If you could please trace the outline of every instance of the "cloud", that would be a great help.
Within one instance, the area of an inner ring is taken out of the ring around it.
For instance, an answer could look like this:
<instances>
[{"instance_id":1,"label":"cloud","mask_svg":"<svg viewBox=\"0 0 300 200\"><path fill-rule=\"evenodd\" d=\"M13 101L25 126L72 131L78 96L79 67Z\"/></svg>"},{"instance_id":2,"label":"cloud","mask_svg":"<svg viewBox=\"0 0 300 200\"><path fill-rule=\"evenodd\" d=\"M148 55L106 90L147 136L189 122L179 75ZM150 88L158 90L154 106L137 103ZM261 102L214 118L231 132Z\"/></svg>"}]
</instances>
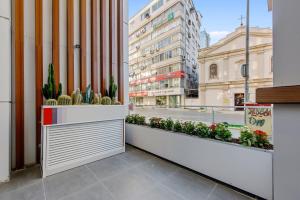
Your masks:
<instances>
[{"instance_id":1,"label":"cloud","mask_svg":"<svg viewBox=\"0 0 300 200\"><path fill-rule=\"evenodd\" d=\"M227 31L211 31L213 32L209 32L209 33L211 37L211 43L213 44L217 42L221 39L222 39L231 32Z\"/></svg>"}]
</instances>

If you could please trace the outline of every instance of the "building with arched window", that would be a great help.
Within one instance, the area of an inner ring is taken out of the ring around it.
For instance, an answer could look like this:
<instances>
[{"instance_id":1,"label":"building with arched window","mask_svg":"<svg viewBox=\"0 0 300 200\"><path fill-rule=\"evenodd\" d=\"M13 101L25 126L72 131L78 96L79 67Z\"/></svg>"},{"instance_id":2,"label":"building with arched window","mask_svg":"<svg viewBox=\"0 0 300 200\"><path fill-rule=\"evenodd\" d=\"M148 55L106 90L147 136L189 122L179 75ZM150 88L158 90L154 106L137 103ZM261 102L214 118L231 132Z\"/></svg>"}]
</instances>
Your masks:
<instances>
[{"instance_id":1,"label":"building with arched window","mask_svg":"<svg viewBox=\"0 0 300 200\"><path fill-rule=\"evenodd\" d=\"M207 48L200 49L198 58L200 66L199 102L203 105L211 105L226 106L243 105L244 101L244 78L241 74L241 67L245 62L245 27L240 27L215 44ZM267 28L250 28L250 78L249 82L250 88L250 101L255 103L255 92L257 88L260 88L272 86L273 77L272 58L272 30Z\"/></svg>"}]
</instances>

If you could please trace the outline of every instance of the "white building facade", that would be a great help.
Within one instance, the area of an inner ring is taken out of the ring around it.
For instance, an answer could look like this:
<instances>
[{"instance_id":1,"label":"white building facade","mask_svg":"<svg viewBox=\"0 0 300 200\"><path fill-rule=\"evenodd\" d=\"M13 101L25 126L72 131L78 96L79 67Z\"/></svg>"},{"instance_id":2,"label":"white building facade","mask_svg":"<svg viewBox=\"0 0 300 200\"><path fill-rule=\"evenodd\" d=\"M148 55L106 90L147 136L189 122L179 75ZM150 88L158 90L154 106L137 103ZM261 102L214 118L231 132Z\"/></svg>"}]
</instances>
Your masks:
<instances>
[{"instance_id":1,"label":"white building facade","mask_svg":"<svg viewBox=\"0 0 300 200\"><path fill-rule=\"evenodd\" d=\"M245 27L239 27L232 33L228 35L217 43L208 48L201 49L199 52L200 76L199 92L200 104L203 105L228 106L240 106L244 104L244 78L241 74L241 67L245 62ZM255 92L257 88L269 87L273 85L272 50L272 30L267 28L250 28L250 78L249 82L250 90L250 102L255 102L256 97Z\"/></svg>"},{"instance_id":2,"label":"white building facade","mask_svg":"<svg viewBox=\"0 0 300 200\"><path fill-rule=\"evenodd\" d=\"M196 10L191 0L153 0L133 17L129 22L129 91L129 95L132 102L138 105L167 105L172 107L182 105L186 97L194 97L198 95L198 74L197 53L200 43L200 36L201 16Z\"/></svg>"}]
</instances>

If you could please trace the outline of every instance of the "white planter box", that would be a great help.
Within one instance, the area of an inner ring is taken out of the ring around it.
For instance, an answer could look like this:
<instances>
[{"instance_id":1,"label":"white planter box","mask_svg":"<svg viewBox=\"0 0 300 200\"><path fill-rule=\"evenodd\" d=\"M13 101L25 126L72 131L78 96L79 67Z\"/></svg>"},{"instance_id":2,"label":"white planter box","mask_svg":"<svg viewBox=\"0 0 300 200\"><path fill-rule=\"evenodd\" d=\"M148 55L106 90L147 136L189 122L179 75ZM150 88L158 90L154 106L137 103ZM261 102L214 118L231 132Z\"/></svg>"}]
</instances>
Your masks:
<instances>
[{"instance_id":1,"label":"white planter box","mask_svg":"<svg viewBox=\"0 0 300 200\"><path fill-rule=\"evenodd\" d=\"M272 199L273 195L272 184L272 152L253 148L249 148L238 145L216 141L178 133L170 132L158 129L153 129L149 127L126 124L126 142L132 145L174 162L208 176L263 198L268 199Z\"/></svg>"},{"instance_id":2,"label":"white planter box","mask_svg":"<svg viewBox=\"0 0 300 200\"><path fill-rule=\"evenodd\" d=\"M106 106L84 105L82 106L58 106L52 107L46 106L42 108L42 155L41 159L43 174L44 177L60 172L108 157L125 151L125 136L124 120L126 113L126 106Z\"/></svg>"}]
</instances>

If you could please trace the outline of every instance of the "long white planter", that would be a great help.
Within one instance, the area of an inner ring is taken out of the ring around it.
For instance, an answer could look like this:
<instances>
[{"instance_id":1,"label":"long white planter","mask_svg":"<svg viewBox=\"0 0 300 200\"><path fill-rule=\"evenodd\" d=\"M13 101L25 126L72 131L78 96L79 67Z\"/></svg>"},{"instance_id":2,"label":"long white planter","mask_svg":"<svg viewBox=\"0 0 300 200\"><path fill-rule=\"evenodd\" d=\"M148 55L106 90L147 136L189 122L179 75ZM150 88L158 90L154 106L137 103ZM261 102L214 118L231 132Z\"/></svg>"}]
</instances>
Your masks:
<instances>
[{"instance_id":1,"label":"long white planter","mask_svg":"<svg viewBox=\"0 0 300 200\"><path fill-rule=\"evenodd\" d=\"M248 192L263 198L271 200L273 196L272 183L272 152L253 148L249 148L238 145L216 141L178 133L170 132L158 129L154 129L144 126L139 126L130 124L126 124L126 141L127 143L142 149L196 171Z\"/></svg>"},{"instance_id":2,"label":"long white planter","mask_svg":"<svg viewBox=\"0 0 300 200\"><path fill-rule=\"evenodd\" d=\"M43 174L44 177L92 162L107 157L120 153L125 151L125 135L124 120L126 113L126 106L97 106L86 105L82 106L68 106L42 107L42 148L41 159Z\"/></svg>"}]
</instances>

